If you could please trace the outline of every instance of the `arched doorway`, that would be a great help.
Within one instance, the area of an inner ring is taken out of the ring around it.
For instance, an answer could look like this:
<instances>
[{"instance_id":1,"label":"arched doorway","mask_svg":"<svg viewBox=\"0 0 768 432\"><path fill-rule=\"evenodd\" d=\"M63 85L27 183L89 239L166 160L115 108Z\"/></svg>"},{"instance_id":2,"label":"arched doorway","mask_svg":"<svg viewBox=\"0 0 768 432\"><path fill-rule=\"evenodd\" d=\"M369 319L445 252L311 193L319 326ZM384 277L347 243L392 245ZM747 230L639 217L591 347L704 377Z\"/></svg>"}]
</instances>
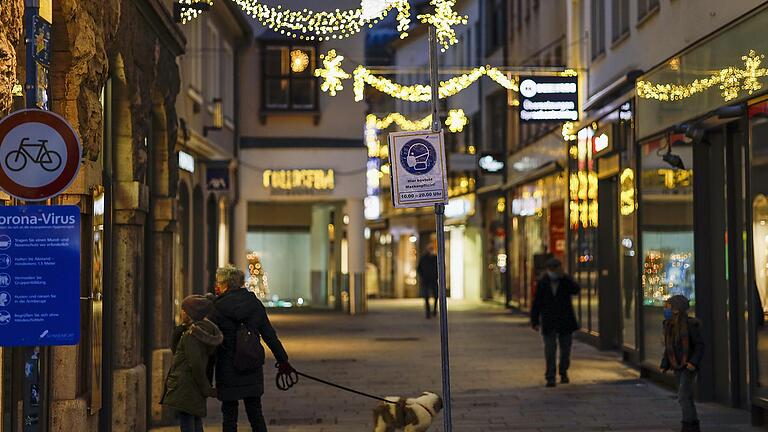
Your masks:
<instances>
[{"instance_id":1,"label":"arched doorway","mask_svg":"<svg viewBox=\"0 0 768 432\"><path fill-rule=\"evenodd\" d=\"M207 282L208 280L207 289L209 292L213 292L215 283L215 275L218 264L218 217L219 211L217 201L215 195L210 194L207 201L207 219L206 223L207 233L207 267L208 273Z\"/></svg>"}]
</instances>

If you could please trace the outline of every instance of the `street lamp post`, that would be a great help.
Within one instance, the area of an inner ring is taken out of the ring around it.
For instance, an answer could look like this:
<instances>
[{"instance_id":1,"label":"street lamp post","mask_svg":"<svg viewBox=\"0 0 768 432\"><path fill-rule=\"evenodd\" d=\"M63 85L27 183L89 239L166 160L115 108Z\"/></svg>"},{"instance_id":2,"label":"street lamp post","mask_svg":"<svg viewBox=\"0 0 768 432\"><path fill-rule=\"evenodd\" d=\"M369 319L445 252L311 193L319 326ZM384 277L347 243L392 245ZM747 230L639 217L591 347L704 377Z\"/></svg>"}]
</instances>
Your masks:
<instances>
[{"instance_id":1,"label":"street lamp post","mask_svg":"<svg viewBox=\"0 0 768 432\"><path fill-rule=\"evenodd\" d=\"M444 432L452 432L451 395L449 351L447 309L447 292L445 262L445 242L444 219L445 205L439 202L435 207L435 212L438 258L438 280L440 319L441 346L444 413ZM438 110L439 95L438 90L439 82L436 27L430 24L429 29L429 49L432 116L432 132L439 132L442 127Z\"/></svg>"}]
</instances>

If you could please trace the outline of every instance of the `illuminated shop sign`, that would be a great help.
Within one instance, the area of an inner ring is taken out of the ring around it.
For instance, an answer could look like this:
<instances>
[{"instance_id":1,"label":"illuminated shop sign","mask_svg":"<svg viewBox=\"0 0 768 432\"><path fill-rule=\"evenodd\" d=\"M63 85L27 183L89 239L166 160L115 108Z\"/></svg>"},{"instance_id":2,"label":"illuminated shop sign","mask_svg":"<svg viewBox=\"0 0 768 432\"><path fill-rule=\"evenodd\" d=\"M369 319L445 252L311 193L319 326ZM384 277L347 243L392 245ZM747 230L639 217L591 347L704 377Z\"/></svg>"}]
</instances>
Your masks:
<instances>
[{"instance_id":1,"label":"illuminated shop sign","mask_svg":"<svg viewBox=\"0 0 768 432\"><path fill-rule=\"evenodd\" d=\"M445 207L445 218L459 218L472 216L475 212L475 197L473 193L465 196L450 198L448 203Z\"/></svg>"},{"instance_id":2,"label":"illuminated shop sign","mask_svg":"<svg viewBox=\"0 0 768 432\"><path fill-rule=\"evenodd\" d=\"M482 172L488 174L497 174L502 173L506 166L502 156L495 154L483 154L478 160L478 164Z\"/></svg>"},{"instance_id":3,"label":"illuminated shop sign","mask_svg":"<svg viewBox=\"0 0 768 432\"><path fill-rule=\"evenodd\" d=\"M548 121L578 121L578 76L565 77L559 76L536 76L534 77L520 77L520 94L521 98L520 113L520 119L525 122Z\"/></svg>"},{"instance_id":4,"label":"illuminated shop sign","mask_svg":"<svg viewBox=\"0 0 768 432\"><path fill-rule=\"evenodd\" d=\"M326 170L320 169L295 169L293 170L266 170L263 174L263 186L273 194L293 194L300 195L305 194L310 195L314 194L331 193L335 188L335 175L334 170L330 169Z\"/></svg>"},{"instance_id":5,"label":"illuminated shop sign","mask_svg":"<svg viewBox=\"0 0 768 432\"><path fill-rule=\"evenodd\" d=\"M178 162L179 168L190 173L195 173L195 160L193 156L183 151L179 151L178 158Z\"/></svg>"},{"instance_id":6,"label":"illuminated shop sign","mask_svg":"<svg viewBox=\"0 0 768 432\"><path fill-rule=\"evenodd\" d=\"M531 216L537 214L543 207L543 200L542 196L537 196L535 197L517 198L513 199L512 204L512 214L518 216Z\"/></svg>"}]
</instances>

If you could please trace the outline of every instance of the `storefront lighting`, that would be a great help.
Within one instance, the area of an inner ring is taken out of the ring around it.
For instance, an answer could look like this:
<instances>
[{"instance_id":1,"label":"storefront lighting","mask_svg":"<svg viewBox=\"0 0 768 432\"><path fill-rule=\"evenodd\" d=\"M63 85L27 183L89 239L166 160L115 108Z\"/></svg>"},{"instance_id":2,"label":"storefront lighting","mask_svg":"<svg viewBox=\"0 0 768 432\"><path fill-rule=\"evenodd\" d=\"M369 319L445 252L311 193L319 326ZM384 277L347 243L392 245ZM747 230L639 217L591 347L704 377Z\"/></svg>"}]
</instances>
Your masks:
<instances>
[{"instance_id":1,"label":"storefront lighting","mask_svg":"<svg viewBox=\"0 0 768 432\"><path fill-rule=\"evenodd\" d=\"M212 119L213 123L209 126L204 126L203 132L204 136L208 136L209 131L221 131L224 125L223 104L223 100L220 98L214 98L211 105L212 111Z\"/></svg>"},{"instance_id":2,"label":"storefront lighting","mask_svg":"<svg viewBox=\"0 0 768 432\"><path fill-rule=\"evenodd\" d=\"M599 153L605 150L609 147L610 144L608 136L606 134L602 134L594 138L594 153Z\"/></svg>"},{"instance_id":3,"label":"storefront lighting","mask_svg":"<svg viewBox=\"0 0 768 432\"><path fill-rule=\"evenodd\" d=\"M415 244L418 240L418 239L415 235L411 235L409 238L409 240L410 242Z\"/></svg>"},{"instance_id":4,"label":"storefront lighting","mask_svg":"<svg viewBox=\"0 0 768 432\"><path fill-rule=\"evenodd\" d=\"M308 54L304 51L300 49L295 49L290 52L291 62L291 68L292 72L296 73L300 73L304 72L309 65L310 61Z\"/></svg>"},{"instance_id":5,"label":"storefront lighting","mask_svg":"<svg viewBox=\"0 0 768 432\"><path fill-rule=\"evenodd\" d=\"M265 189L292 191L293 190L300 190L331 191L335 189L335 174L333 169L324 170L320 169L296 169L294 170L265 170L262 177L263 181L263 185Z\"/></svg>"},{"instance_id":6,"label":"storefront lighting","mask_svg":"<svg viewBox=\"0 0 768 432\"><path fill-rule=\"evenodd\" d=\"M695 80L688 84L654 83L642 80L638 80L636 84L636 92L638 97L645 99L652 99L660 101L679 101L704 92L716 86L721 90L721 95L726 102L737 98L740 92L744 91L750 95L762 88L759 79L768 75L768 68L760 67L765 56L757 53L751 49L748 54L741 57L744 67L730 66L722 69L705 78Z\"/></svg>"},{"instance_id":7,"label":"storefront lighting","mask_svg":"<svg viewBox=\"0 0 768 432\"><path fill-rule=\"evenodd\" d=\"M195 160L193 156L183 151L179 151L178 156L178 164L179 168L190 173L195 173Z\"/></svg>"},{"instance_id":8,"label":"storefront lighting","mask_svg":"<svg viewBox=\"0 0 768 432\"><path fill-rule=\"evenodd\" d=\"M503 197L497 198L497 202L496 207L497 213L502 214L506 211L506 199Z\"/></svg>"},{"instance_id":9,"label":"storefront lighting","mask_svg":"<svg viewBox=\"0 0 768 432\"><path fill-rule=\"evenodd\" d=\"M350 219L349 215L344 215L342 219L344 225L349 225Z\"/></svg>"},{"instance_id":10,"label":"storefront lighting","mask_svg":"<svg viewBox=\"0 0 768 432\"><path fill-rule=\"evenodd\" d=\"M561 133L562 133L563 138L566 142L575 141L577 137L575 129L576 126L574 122L568 121L563 124Z\"/></svg>"},{"instance_id":11,"label":"storefront lighting","mask_svg":"<svg viewBox=\"0 0 768 432\"><path fill-rule=\"evenodd\" d=\"M364 237L366 240L370 240L371 236L371 230L369 227L365 227L364 230Z\"/></svg>"},{"instance_id":12,"label":"storefront lighting","mask_svg":"<svg viewBox=\"0 0 768 432\"><path fill-rule=\"evenodd\" d=\"M630 168L625 168L620 175L620 213L624 216L628 216L634 213L637 207L636 199L634 171Z\"/></svg>"}]
</instances>

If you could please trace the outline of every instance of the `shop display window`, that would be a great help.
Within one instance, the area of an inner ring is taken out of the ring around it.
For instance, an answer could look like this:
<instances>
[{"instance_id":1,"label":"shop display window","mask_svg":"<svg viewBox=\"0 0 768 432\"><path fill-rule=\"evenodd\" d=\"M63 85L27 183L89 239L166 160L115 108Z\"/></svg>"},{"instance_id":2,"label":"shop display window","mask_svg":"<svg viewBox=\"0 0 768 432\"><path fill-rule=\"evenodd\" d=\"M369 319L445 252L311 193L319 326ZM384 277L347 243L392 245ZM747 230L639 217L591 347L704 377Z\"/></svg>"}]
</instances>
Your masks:
<instances>
[{"instance_id":1,"label":"shop display window","mask_svg":"<svg viewBox=\"0 0 768 432\"><path fill-rule=\"evenodd\" d=\"M756 328L758 361L758 384L763 387L768 386L768 326L766 326L766 317L768 317L768 103L763 103L750 107L750 128L751 154L749 159L751 164L750 178L751 202L753 260L752 269L754 280L753 286L755 303L753 310Z\"/></svg>"},{"instance_id":2,"label":"shop display window","mask_svg":"<svg viewBox=\"0 0 768 432\"><path fill-rule=\"evenodd\" d=\"M645 360L654 363L660 359L663 351L661 328L664 302L673 295L681 294L689 298L692 308L695 304L695 270L693 216L693 154L692 145L684 141L682 136L672 135L646 141L640 148L641 165L639 178L641 199L640 204L640 234L642 249L639 265L641 273L642 305L644 324ZM670 160L669 154L678 156L684 167L673 167L665 160Z\"/></svg>"}]
</instances>

